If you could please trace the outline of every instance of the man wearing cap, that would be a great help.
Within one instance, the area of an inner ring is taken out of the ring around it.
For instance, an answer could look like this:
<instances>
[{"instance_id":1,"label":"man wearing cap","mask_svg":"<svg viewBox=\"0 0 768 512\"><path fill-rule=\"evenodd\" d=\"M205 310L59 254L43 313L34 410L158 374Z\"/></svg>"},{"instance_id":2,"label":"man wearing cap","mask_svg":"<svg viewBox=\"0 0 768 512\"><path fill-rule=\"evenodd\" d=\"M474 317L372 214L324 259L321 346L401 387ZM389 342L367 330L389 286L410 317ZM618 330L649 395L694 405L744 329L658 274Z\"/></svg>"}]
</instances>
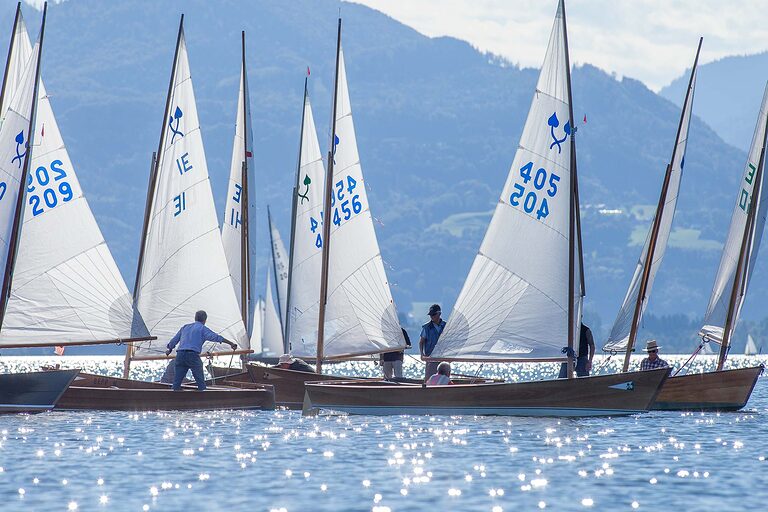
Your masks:
<instances>
[{"instance_id":1,"label":"man wearing cap","mask_svg":"<svg viewBox=\"0 0 768 512\"><path fill-rule=\"evenodd\" d=\"M298 358L295 358L289 354L284 354L279 357L277 366L276 364L274 368L279 368L292 370L302 372L311 373L315 373L315 369L304 361Z\"/></svg>"},{"instance_id":2,"label":"man wearing cap","mask_svg":"<svg viewBox=\"0 0 768 512\"><path fill-rule=\"evenodd\" d=\"M422 326L422 330L420 335L419 346L422 357L431 355L446 324L441 318L441 307L437 304L433 304L429 309L428 314L430 321ZM425 381L437 372L439 361L427 361L425 371Z\"/></svg>"},{"instance_id":3,"label":"man wearing cap","mask_svg":"<svg viewBox=\"0 0 768 512\"><path fill-rule=\"evenodd\" d=\"M231 346L233 350L237 348L236 344L224 338L205 326L208 314L203 310L195 312L195 322L184 325L170 341L167 345L166 355L170 355L173 349L177 346L174 368L175 372L173 380L173 391L180 391L182 382L186 376L190 369L200 391L205 390L206 388L203 366L200 356L204 342L208 341L218 343L225 343Z\"/></svg>"},{"instance_id":4,"label":"man wearing cap","mask_svg":"<svg viewBox=\"0 0 768 512\"><path fill-rule=\"evenodd\" d=\"M660 347L657 344L656 340L648 340L645 349L642 349L649 355L641 361L640 369L641 371L669 367L669 364L658 356L658 351Z\"/></svg>"}]
</instances>

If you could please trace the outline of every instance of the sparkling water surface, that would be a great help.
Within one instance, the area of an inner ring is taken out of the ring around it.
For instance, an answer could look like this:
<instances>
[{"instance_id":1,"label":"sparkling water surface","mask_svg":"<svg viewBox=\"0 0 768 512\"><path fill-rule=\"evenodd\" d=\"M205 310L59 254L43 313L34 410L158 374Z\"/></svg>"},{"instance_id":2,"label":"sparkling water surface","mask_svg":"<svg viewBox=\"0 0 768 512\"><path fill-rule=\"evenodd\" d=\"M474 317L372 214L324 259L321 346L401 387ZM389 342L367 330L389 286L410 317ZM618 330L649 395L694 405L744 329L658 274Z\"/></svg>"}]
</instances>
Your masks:
<instances>
[{"instance_id":1,"label":"sparkling water surface","mask_svg":"<svg viewBox=\"0 0 768 512\"><path fill-rule=\"evenodd\" d=\"M303 418L300 411L194 412L52 412L40 414L0 416L0 510L111 510L388 511L435 510L496 512L518 510L764 510L768 501L768 379L761 377L746 408L736 413L653 412L628 417L586 419L408 416L388 417L329 415ZM121 373L122 357L0 357L0 371L29 371L49 362L117 376ZM555 364L491 365L457 364L454 371L516 380L550 378L557 372ZM350 375L375 375L380 370L368 361L330 366L328 372ZM163 363L142 363L133 368L132 378L158 379ZM733 356L727 366L738 367L764 363L764 357ZM714 368L714 356L700 356L691 371ZM600 358L594 366L604 372L615 371L620 362L616 357L604 364ZM406 376L417 376L423 368L412 360L406 362ZM681 364L687 357L665 356L672 363Z\"/></svg>"}]
</instances>

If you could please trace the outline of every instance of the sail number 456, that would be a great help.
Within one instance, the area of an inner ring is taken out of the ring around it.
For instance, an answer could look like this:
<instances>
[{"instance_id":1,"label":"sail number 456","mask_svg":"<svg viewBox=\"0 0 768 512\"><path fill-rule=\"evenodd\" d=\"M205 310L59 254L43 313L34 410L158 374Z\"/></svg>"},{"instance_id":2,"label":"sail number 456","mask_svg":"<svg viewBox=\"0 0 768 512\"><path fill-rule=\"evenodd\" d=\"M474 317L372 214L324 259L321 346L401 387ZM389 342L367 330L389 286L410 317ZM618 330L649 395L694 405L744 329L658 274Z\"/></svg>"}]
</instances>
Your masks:
<instances>
[{"instance_id":1,"label":"sail number 456","mask_svg":"<svg viewBox=\"0 0 768 512\"><path fill-rule=\"evenodd\" d=\"M522 205L523 210L527 213L531 214L536 210L537 221L547 217L550 213L547 198L556 196L558 189L559 176L553 173L549 173L543 168L539 168L532 177L533 163L529 162L520 168L520 175L525 185L532 181L533 189L527 192L525 186L518 183L514 185L514 190L510 196L509 201L512 206L518 206ZM542 192L543 197L539 200L538 190ZM543 193L545 186L547 188L545 196ZM537 204L540 206L536 209Z\"/></svg>"}]
</instances>

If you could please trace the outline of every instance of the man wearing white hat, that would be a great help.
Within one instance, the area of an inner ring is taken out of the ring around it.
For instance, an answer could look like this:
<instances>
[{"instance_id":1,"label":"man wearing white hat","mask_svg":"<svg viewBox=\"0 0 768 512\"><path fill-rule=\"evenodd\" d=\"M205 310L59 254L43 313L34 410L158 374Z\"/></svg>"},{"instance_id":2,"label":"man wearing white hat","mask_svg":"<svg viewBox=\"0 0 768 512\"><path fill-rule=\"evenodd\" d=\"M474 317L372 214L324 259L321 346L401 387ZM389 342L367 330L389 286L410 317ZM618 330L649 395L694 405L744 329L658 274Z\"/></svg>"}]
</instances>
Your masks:
<instances>
[{"instance_id":1,"label":"man wearing white hat","mask_svg":"<svg viewBox=\"0 0 768 512\"><path fill-rule=\"evenodd\" d=\"M291 370L309 373L314 373L315 369L304 361L298 358L293 357L289 354L284 354L279 357L277 365L274 366L277 368L289 369Z\"/></svg>"},{"instance_id":2,"label":"man wearing white hat","mask_svg":"<svg viewBox=\"0 0 768 512\"><path fill-rule=\"evenodd\" d=\"M658 356L658 351L660 347L657 344L656 340L648 340L646 343L646 348L644 350L649 356L642 360L640 367L641 371L669 367L669 364Z\"/></svg>"}]
</instances>

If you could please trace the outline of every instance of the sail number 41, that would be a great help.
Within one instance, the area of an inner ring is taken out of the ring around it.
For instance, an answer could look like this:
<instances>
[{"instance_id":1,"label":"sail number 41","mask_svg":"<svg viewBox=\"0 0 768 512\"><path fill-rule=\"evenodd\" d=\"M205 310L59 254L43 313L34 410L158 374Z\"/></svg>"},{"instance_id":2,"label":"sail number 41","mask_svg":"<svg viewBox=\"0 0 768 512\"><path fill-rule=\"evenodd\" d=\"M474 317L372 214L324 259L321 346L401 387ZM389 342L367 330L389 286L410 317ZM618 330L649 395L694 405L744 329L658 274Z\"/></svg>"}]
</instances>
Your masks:
<instances>
[{"instance_id":1,"label":"sail number 41","mask_svg":"<svg viewBox=\"0 0 768 512\"><path fill-rule=\"evenodd\" d=\"M519 184L514 184L514 190L510 196L509 201L512 206L521 206L526 213L532 214L535 210L537 221L547 217L550 212L547 197L554 198L558 191L558 184L560 177L553 173L548 173L544 168L540 168L533 174L533 162L529 162L520 168L520 175L523 180L523 185ZM532 181L533 187L526 194L526 185ZM539 191L543 197L539 198ZM543 193L546 186L546 195Z\"/></svg>"}]
</instances>

